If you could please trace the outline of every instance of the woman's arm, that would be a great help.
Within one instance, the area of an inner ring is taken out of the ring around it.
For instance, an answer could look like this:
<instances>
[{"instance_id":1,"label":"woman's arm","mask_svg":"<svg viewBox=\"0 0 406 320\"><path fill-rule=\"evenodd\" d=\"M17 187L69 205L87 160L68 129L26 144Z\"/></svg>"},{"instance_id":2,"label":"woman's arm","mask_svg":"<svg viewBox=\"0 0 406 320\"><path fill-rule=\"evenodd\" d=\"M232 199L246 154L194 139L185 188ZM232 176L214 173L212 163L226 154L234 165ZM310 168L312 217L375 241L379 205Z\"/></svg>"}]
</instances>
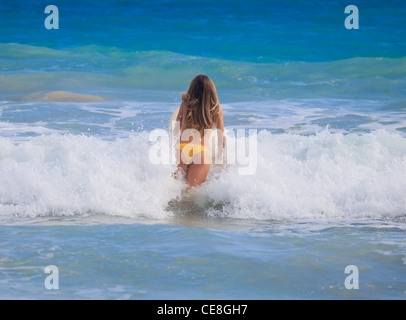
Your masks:
<instances>
[{"instance_id":1,"label":"woman's arm","mask_svg":"<svg viewBox=\"0 0 406 320\"><path fill-rule=\"evenodd\" d=\"M223 149L224 149L226 145L225 130L224 126L223 113L221 106L220 105L219 115L217 119L217 123L216 123L218 138L218 142L219 150L221 145Z\"/></svg>"},{"instance_id":2,"label":"woman's arm","mask_svg":"<svg viewBox=\"0 0 406 320\"><path fill-rule=\"evenodd\" d=\"M182 102L179 108L179 110L176 121L179 122L180 126L181 129L182 125L183 115L184 107L184 103Z\"/></svg>"},{"instance_id":3,"label":"woman's arm","mask_svg":"<svg viewBox=\"0 0 406 320\"><path fill-rule=\"evenodd\" d=\"M184 116L184 111L185 107L183 102L182 102L179 108L175 124L173 131L173 135L174 137L178 137L180 140L180 136L182 129L183 122Z\"/></svg>"}]
</instances>

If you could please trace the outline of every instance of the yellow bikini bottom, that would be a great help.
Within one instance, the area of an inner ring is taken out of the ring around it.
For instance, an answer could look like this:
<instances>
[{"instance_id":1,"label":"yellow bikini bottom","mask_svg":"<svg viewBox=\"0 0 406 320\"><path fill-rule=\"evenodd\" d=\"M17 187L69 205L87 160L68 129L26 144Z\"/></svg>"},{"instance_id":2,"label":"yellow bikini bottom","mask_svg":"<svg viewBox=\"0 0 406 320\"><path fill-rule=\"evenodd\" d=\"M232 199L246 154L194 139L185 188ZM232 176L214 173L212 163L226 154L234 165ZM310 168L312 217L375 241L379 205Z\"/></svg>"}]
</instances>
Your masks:
<instances>
[{"instance_id":1,"label":"yellow bikini bottom","mask_svg":"<svg viewBox=\"0 0 406 320\"><path fill-rule=\"evenodd\" d=\"M202 152L207 152L210 156L210 152L209 149L204 146L199 144L185 143L180 143L182 144L178 144L176 147L180 149L184 155L187 162L187 164L189 164L195 155L196 155Z\"/></svg>"}]
</instances>

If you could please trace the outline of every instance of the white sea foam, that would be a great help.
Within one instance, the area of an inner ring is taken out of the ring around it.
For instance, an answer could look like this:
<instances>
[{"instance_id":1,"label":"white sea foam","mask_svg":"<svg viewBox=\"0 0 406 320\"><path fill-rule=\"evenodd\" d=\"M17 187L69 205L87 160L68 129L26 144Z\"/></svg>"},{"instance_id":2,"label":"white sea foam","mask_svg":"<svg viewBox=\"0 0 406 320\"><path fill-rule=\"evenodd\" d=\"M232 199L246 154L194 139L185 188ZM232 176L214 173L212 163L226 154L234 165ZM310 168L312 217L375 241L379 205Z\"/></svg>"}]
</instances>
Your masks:
<instances>
[{"instance_id":1,"label":"white sea foam","mask_svg":"<svg viewBox=\"0 0 406 320\"><path fill-rule=\"evenodd\" d=\"M259 153L257 174L253 176L239 176L235 174L235 168L231 168L218 179L207 184L204 188L204 196L224 205L222 212L212 210L213 214L239 218L256 218L260 219L279 218L344 218L401 216L406 214L406 139L396 134L390 134L384 131L361 135L351 135L333 134L325 131L314 136L307 137L295 135L272 135L267 132L260 133L258 144Z\"/></svg>"},{"instance_id":2,"label":"white sea foam","mask_svg":"<svg viewBox=\"0 0 406 320\"><path fill-rule=\"evenodd\" d=\"M384 131L359 135L330 134L327 130L313 136L304 136L289 134L273 135L268 132L261 132L258 136L258 170L255 176L239 176L235 166L226 166L219 175L211 174L208 181L198 192L197 201L206 213L234 218L275 219L318 219L329 218L340 219L398 217L406 214L406 138ZM134 218L145 216L160 219L173 214L168 208L169 201L180 198L183 183L171 178L171 165L153 165L149 160L148 132L142 132L125 139L110 141L82 135L50 135L36 137L17 143L10 138L0 137L0 217L10 220L14 215L30 217L72 215L84 216L93 213Z\"/></svg>"},{"instance_id":3,"label":"white sea foam","mask_svg":"<svg viewBox=\"0 0 406 320\"><path fill-rule=\"evenodd\" d=\"M225 114L231 118L233 128L266 128L276 132L290 132L304 134L312 134L317 131L322 131L328 124L332 132L337 133L365 132L376 131L382 129L390 132L403 134L400 129L405 127L406 119L404 109L404 102L399 102L400 110L389 107L383 112L381 111L391 104L387 101L368 100L334 99L284 99L280 100L275 100L247 102L238 102L225 105Z\"/></svg>"},{"instance_id":4,"label":"white sea foam","mask_svg":"<svg viewBox=\"0 0 406 320\"><path fill-rule=\"evenodd\" d=\"M131 217L148 216L158 218L165 214L164 209L168 201L179 196L181 184L170 177L170 166L154 166L148 160L147 133L126 139L109 142L86 136L60 135L40 136L16 145L9 138L0 138L0 212L4 219L11 215L25 216L64 215L85 215L90 212Z\"/></svg>"},{"instance_id":5,"label":"white sea foam","mask_svg":"<svg viewBox=\"0 0 406 320\"><path fill-rule=\"evenodd\" d=\"M45 134L58 133L58 131L46 127L48 123L44 122L38 122L30 124L18 123L20 124L14 124L0 121L0 135L4 137L4 136L8 136L13 137L20 136L24 137L24 135L38 135Z\"/></svg>"}]
</instances>

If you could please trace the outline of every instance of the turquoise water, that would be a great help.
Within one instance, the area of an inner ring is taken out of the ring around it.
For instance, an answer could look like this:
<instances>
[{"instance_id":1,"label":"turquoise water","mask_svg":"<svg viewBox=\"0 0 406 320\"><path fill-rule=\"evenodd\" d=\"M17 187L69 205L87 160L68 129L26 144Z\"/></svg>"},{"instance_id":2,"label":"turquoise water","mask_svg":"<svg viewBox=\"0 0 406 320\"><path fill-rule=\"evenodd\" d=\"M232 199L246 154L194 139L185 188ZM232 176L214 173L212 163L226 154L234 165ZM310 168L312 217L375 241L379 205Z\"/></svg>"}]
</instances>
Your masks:
<instances>
[{"instance_id":1,"label":"turquoise water","mask_svg":"<svg viewBox=\"0 0 406 320\"><path fill-rule=\"evenodd\" d=\"M353 1L360 8L360 30L345 30L345 1L217 1L213 2L175 1L53 1L59 7L60 30L46 30L44 25L46 1L0 2L0 298L225 299L322 298L333 299L406 298L406 223L406 6L403 1ZM151 131L165 128L190 80L198 73L208 74L216 84L228 129L258 129L257 172L250 176L238 176L238 166L213 167L207 182L190 202L180 201L183 184L171 178L172 165L154 165L149 159ZM60 270L60 290L46 291L44 267L55 264ZM360 290L346 290L344 268L356 264L360 273Z\"/></svg>"}]
</instances>

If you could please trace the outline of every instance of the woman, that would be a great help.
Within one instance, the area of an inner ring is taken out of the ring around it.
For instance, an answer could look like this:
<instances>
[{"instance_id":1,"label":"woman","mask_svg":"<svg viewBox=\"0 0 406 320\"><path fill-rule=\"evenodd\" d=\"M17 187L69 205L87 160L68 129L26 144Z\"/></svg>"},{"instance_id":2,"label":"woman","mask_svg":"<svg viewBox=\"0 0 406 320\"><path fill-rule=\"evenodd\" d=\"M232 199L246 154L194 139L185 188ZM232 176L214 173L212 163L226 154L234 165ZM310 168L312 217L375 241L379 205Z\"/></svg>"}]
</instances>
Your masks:
<instances>
[{"instance_id":1,"label":"woman","mask_svg":"<svg viewBox=\"0 0 406 320\"><path fill-rule=\"evenodd\" d=\"M202 75L197 75L191 82L188 91L182 95L182 101L177 118L178 123L180 130L180 142L177 146L178 171L182 173L190 187L199 186L204 182L210 169L211 161L210 146L213 127L217 126L218 141L219 151L225 147L225 142L223 116L223 112L219 102L215 86L208 76Z\"/></svg>"}]
</instances>

